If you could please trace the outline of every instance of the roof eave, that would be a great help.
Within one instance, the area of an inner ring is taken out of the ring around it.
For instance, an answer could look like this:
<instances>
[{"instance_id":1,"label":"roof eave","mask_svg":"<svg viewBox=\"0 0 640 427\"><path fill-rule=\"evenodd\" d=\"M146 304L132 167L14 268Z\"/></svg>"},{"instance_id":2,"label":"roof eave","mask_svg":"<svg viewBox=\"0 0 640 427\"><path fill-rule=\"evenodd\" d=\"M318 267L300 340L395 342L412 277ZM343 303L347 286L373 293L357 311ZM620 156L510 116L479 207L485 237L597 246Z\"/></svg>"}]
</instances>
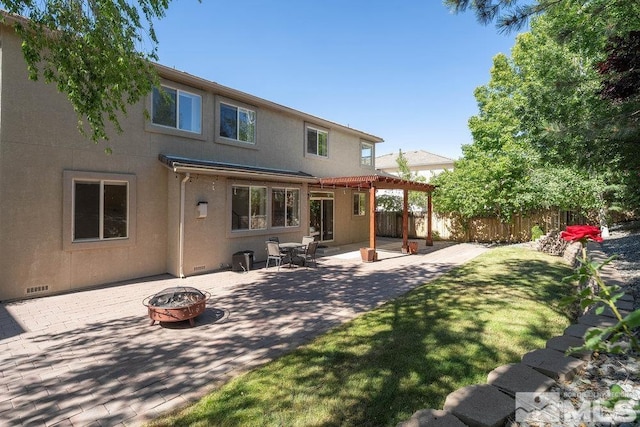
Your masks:
<instances>
[{"instance_id":1,"label":"roof eave","mask_svg":"<svg viewBox=\"0 0 640 427\"><path fill-rule=\"evenodd\" d=\"M190 173L203 175L233 177L233 178L283 182L296 183L317 183L319 179L310 175L306 176L300 173L262 169L263 170L253 170L245 169L241 166L214 164L216 165L197 164L199 161L188 162L187 160L180 160L161 154L159 158L163 165L175 173Z\"/></svg>"}]
</instances>

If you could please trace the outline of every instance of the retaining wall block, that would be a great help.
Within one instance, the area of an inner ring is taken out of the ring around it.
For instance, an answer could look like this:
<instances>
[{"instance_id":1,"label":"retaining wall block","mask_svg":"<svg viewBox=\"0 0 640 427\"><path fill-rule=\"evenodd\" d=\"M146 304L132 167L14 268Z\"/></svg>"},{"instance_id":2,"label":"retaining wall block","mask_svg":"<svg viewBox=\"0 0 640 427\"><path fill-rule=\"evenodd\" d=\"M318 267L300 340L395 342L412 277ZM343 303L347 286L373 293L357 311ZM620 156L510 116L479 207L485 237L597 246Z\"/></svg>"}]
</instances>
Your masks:
<instances>
[{"instance_id":1,"label":"retaining wall block","mask_svg":"<svg viewBox=\"0 0 640 427\"><path fill-rule=\"evenodd\" d=\"M617 323L616 320L610 317L590 313L579 317L577 320L578 324L582 324L597 327L603 329L614 325Z\"/></svg>"},{"instance_id":2,"label":"retaining wall block","mask_svg":"<svg viewBox=\"0 0 640 427\"><path fill-rule=\"evenodd\" d=\"M566 356L561 352L546 348L535 350L526 354L522 358L522 362L545 375L556 380L563 381L568 381L572 379L578 371L586 365L586 361L578 359L574 357Z\"/></svg>"},{"instance_id":3,"label":"retaining wall block","mask_svg":"<svg viewBox=\"0 0 640 427\"><path fill-rule=\"evenodd\" d=\"M582 346L585 342L584 339L568 335L563 335L554 337L548 340L546 344L546 348L547 348L561 352L566 355L578 358L584 360L588 360L592 357L592 352L588 350L581 351L570 354L565 354L569 348Z\"/></svg>"},{"instance_id":4,"label":"retaining wall block","mask_svg":"<svg viewBox=\"0 0 640 427\"><path fill-rule=\"evenodd\" d=\"M569 326L564 330L564 335L566 335L584 339L588 331L595 327L583 324L573 324Z\"/></svg>"},{"instance_id":5,"label":"retaining wall block","mask_svg":"<svg viewBox=\"0 0 640 427\"><path fill-rule=\"evenodd\" d=\"M544 392L551 388L555 383L553 379L545 375L522 363L502 365L489 373L487 383L497 388L501 391L515 397L515 394L519 392Z\"/></svg>"},{"instance_id":6,"label":"retaining wall block","mask_svg":"<svg viewBox=\"0 0 640 427\"><path fill-rule=\"evenodd\" d=\"M409 420L397 424L397 427L466 427L466 425L456 417L447 411L430 409L424 409L415 412Z\"/></svg>"},{"instance_id":7,"label":"retaining wall block","mask_svg":"<svg viewBox=\"0 0 640 427\"><path fill-rule=\"evenodd\" d=\"M502 427L508 418L515 414L515 400L492 385L486 384L473 385L462 388L449 394L445 401L444 410L450 412L464 423L471 427Z\"/></svg>"}]
</instances>

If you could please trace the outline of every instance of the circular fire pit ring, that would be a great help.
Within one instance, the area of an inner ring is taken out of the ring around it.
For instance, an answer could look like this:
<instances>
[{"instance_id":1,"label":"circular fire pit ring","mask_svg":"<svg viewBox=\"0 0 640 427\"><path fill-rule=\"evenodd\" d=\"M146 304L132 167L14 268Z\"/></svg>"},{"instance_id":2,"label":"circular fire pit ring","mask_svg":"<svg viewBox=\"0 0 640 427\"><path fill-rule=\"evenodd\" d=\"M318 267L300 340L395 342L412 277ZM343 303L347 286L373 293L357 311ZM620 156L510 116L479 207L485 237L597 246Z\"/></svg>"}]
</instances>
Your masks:
<instances>
[{"instance_id":1,"label":"circular fire pit ring","mask_svg":"<svg viewBox=\"0 0 640 427\"><path fill-rule=\"evenodd\" d=\"M191 326L194 326L194 318L204 312L206 303L210 296L209 292L204 292L192 287L175 287L165 289L144 299L143 303L148 309L148 313L151 320L150 326L157 322L176 322L188 320Z\"/></svg>"}]
</instances>

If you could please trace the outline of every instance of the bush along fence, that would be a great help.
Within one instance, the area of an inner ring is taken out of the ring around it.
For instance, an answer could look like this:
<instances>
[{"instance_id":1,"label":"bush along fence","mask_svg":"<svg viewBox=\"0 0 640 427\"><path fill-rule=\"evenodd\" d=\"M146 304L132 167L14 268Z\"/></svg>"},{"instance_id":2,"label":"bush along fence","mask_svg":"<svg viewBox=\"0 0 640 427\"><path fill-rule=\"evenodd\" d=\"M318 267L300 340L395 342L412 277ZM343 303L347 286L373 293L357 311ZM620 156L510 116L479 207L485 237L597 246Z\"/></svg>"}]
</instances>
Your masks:
<instances>
[{"instance_id":1,"label":"bush along fence","mask_svg":"<svg viewBox=\"0 0 640 427\"><path fill-rule=\"evenodd\" d=\"M398 424L398 427L430 427L443 426L500 427L515 422L519 425L559 425L568 415L559 395L548 392L560 382L570 381L585 367L592 356L592 351L585 347L585 338L594 330L603 330L614 327L619 321L614 312L628 317L634 313L634 298L630 293L618 292L614 303L616 309L604 309L602 304L594 306L590 304L574 323L565 329L563 335L554 337L548 340L544 349L536 349L522 356L521 362L500 366L489 373L485 384L470 385L448 394L442 409L423 409L414 413L411 418ZM620 290L623 284L616 270L602 260L605 256L594 247L592 257L600 266L598 273L600 284ZM579 259L584 244L577 240L550 245L555 249L562 246L562 251L556 254L564 257L567 262L575 266L578 275L584 261ZM632 408L626 413L627 421L634 421L637 412ZM559 232L552 237L546 236L547 239L560 240ZM558 396L557 400L546 400L551 396ZM545 245L541 245L539 240L539 249L545 250Z\"/></svg>"}]
</instances>

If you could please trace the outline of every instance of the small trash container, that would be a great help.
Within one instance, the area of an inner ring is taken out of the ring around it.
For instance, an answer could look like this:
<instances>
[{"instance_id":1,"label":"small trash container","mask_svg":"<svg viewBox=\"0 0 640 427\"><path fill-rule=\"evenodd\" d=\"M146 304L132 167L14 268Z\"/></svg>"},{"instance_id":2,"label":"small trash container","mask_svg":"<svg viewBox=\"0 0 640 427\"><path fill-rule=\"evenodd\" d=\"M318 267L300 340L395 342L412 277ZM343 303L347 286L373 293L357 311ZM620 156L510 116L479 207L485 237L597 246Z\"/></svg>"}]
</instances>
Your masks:
<instances>
[{"instance_id":1,"label":"small trash container","mask_svg":"<svg viewBox=\"0 0 640 427\"><path fill-rule=\"evenodd\" d=\"M253 267L254 255L254 251L246 250L244 251L240 251L233 254L232 261L232 270L241 272L244 271L250 271Z\"/></svg>"}]
</instances>

